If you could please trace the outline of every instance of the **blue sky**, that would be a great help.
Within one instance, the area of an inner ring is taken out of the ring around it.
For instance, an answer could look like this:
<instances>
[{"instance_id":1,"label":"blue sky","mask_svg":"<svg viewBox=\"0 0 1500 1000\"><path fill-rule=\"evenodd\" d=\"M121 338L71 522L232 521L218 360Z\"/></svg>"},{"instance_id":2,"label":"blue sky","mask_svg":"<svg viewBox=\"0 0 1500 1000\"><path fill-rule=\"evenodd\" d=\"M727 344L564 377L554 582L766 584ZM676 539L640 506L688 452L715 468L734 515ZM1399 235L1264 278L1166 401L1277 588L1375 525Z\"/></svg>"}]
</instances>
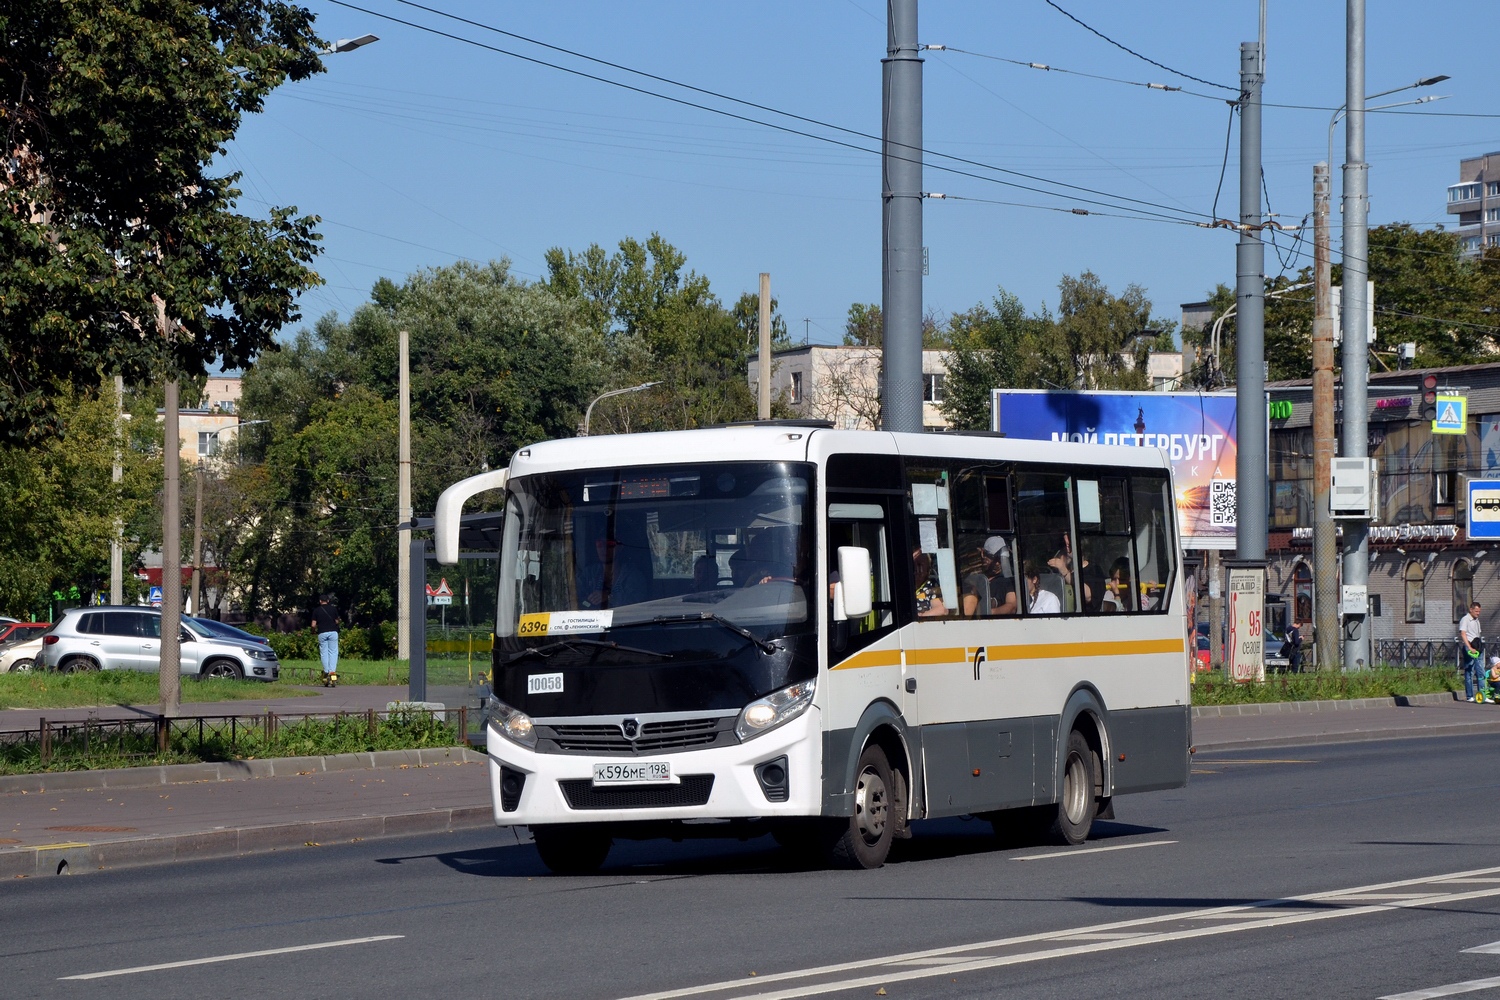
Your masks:
<instances>
[{"instance_id":1,"label":"blue sky","mask_svg":"<svg viewBox=\"0 0 1500 1000\"><path fill-rule=\"evenodd\" d=\"M770 272L773 293L794 336L835 343L850 303L881 301L879 156L687 107L437 36L323 0L305 0L328 40L374 32L381 42L326 59L328 73L277 90L263 114L247 119L224 161L243 173L244 211L262 215L272 203L323 216L325 286L303 296L304 321L356 309L376 279L466 259L509 258L519 276L538 278L547 248L581 249L660 231L728 304ZM1102 41L1041 0L1001 3L928 0L920 5L920 41L969 51L924 53L926 148L1102 193L1045 195L935 170L930 156L923 187L950 195L1067 209L1091 198L1183 220L1210 214L1223 161L1230 92L1171 74ZM427 6L625 66L849 130L879 136L886 11L881 0L763 0L759 3L572 0L532 3L425 0ZM924 222L931 269L924 286L925 307L941 316L987 302L1002 285L1033 309L1055 305L1058 278L1092 269L1117 293L1132 281L1146 288L1158 314L1176 320L1179 306L1234 278L1235 235L1166 222L1100 217L966 200L927 201ZM1454 79L1420 92L1450 96L1407 113L1367 116L1372 222L1444 223L1445 187L1458 179L1458 159L1500 149L1500 116L1484 95L1492 72L1481 55L1500 28L1500 3L1368 0L1367 94L1447 73ZM1290 226L1310 211L1312 164L1326 157L1329 113L1344 101L1344 2L1269 0L1265 102L1315 108L1264 108L1264 168L1271 209ZM1257 36L1257 0L1057 0L1059 6L1115 40L1181 73L1236 87L1240 44ZM546 50L388 0L350 0L360 7L649 90L874 149L869 140L697 94ZM1217 215L1234 218L1239 208L1236 119ZM1182 86L1205 97L1090 79L1079 73ZM1303 264L1285 235L1280 256L1268 247L1267 271ZM1041 72L986 57L1045 63L1075 73ZM1343 135L1335 138L1334 241ZM1053 185L992 173L1035 188Z\"/></svg>"}]
</instances>

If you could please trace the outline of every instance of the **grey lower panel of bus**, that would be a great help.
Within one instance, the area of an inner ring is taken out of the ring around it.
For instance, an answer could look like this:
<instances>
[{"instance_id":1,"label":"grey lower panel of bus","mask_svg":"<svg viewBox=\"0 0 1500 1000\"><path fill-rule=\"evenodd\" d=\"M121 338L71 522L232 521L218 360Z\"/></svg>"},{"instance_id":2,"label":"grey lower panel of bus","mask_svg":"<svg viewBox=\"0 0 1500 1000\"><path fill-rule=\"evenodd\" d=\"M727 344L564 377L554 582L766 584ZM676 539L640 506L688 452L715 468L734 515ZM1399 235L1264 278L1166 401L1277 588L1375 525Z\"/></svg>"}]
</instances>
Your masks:
<instances>
[{"instance_id":1,"label":"grey lower panel of bus","mask_svg":"<svg viewBox=\"0 0 1500 1000\"><path fill-rule=\"evenodd\" d=\"M1056 801L1060 720L1054 716L926 725L906 738L921 764L912 791L915 798L926 803L926 816L935 817L970 814ZM1189 708L1176 706L1111 712L1106 721L1116 795L1185 785L1188 774ZM828 815L847 815L852 807L852 792L847 786L853 758L861 749L854 745L855 729L827 732L824 737L824 812Z\"/></svg>"}]
</instances>

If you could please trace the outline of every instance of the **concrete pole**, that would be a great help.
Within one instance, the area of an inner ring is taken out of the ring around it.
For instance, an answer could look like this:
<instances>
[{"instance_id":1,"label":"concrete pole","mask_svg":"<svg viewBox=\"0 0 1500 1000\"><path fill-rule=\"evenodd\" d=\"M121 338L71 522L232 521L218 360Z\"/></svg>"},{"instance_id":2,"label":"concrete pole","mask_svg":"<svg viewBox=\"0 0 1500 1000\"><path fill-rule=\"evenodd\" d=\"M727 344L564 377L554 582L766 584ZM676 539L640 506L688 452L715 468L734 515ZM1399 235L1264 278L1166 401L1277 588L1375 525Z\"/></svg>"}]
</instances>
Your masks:
<instances>
[{"instance_id":1,"label":"concrete pole","mask_svg":"<svg viewBox=\"0 0 1500 1000\"><path fill-rule=\"evenodd\" d=\"M1214 669L1223 669L1224 665L1223 651L1224 635L1223 626L1224 610L1224 586L1221 555L1218 549L1207 551L1206 562L1209 586L1210 663Z\"/></svg>"},{"instance_id":2,"label":"concrete pole","mask_svg":"<svg viewBox=\"0 0 1500 1000\"><path fill-rule=\"evenodd\" d=\"M189 607L191 615L202 615L200 600L202 584L202 535L204 468L201 458L197 464L195 480L195 515L193 539L193 556Z\"/></svg>"},{"instance_id":3,"label":"concrete pole","mask_svg":"<svg viewBox=\"0 0 1500 1000\"><path fill-rule=\"evenodd\" d=\"M1264 77L1260 43L1241 44L1240 238L1237 248L1236 328L1237 462L1237 513L1236 548L1239 559L1263 560L1266 556L1268 524L1267 479L1267 413L1265 396L1264 307L1265 297L1264 244L1261 238L1261 89Z\"/></svg>"},{"instance_id":4,"label":"concrete pole","mask_svg":"<svg viewBox=\"0 0 1500 1000\"><path fill-rule=\"evenodd\" d=\"M180 701L180 623L182 602L180 564L180 539L181 521L179 479L179 384L174 378L165 384L164 417L164 490L163 494L162 593L159 678L159 694L162 715L169 718L177 715ZM161 321L164 328L166 321L163 313Z\"/></svg>"},{"instance_id":5,"label":"concrete pole","mask_svg":"<svg viewBox=\"0 0 1500 1000\"><path fill-rule=\"evenodd\" d=\"M1343 169L1343 248L1342 293L1343 458L1368 458L1368 346L1367 342L1368 212L1367 166L1364 161L1365 134L1365 0L1347 0L1346 73L1346 154ZM1369 566L1368 523L1356 520L1344 520L1343 585L1351 587L1367 587ZM1347 615L1344 628L1344 668L1352 670L1371 666L1370 647L1365 614Z\"/></svg>"},{"instance_id":6,"label":"concrete pole","mask_svg":"<svg viewBox=\"0 0 1500 1000\"><path fill-rule=\"evenodd\" d=\"M117 516L114 521L114 534L111 540L110 567L110 604L119 606L123 601L123 520ZM114 381L117 409L115 421L115 447L112 480L116 490L115 503L119 504L119 489L123 475L122 459L123 439L123 376L115 375Z\"/></svg>"},{"instance_id":7,"label":"concrete pole","mask_svg":"<svg viewBox=\"0 0 1500 1000\"><path fill-rule=\"evenodd\" d=\"M771 341L770 288L770 274L762 271L759 277L758 329L758 418L767 421L771 415L771 380L772 374Z\"/></svg>"},{"instance_id":8,"label":"concrete pole","mask_svg":"<svg viewBox=\"0 0 1500 1000\"><path fill-rule=\"evenodd\" d=\"M412 517L411 500L409 331L403 328L398 335L399 357L399 413L398 500L398 659L410 661L411 642L410 619L413 606L411 602L411 532L409 526Z\"/></svg>"},{"instance_id":9,"label":"concrete pole","mask_svg":"<svg viewBox=\"0 0 1500 1000\"><path fill-rule=\"evenodd\" d=\"M922 228L922 61L919 57L917 0L888 0L888 50L883 65L882 186L883 216L883 248L882 345L884 430L918 432L922 430L923 233Z\"/></svg>"},{"instance_id":10,"label":"concrete pole","mask_svg":"<svg viewBox=\"0 0 1500 1000\"><path fill-rule=\"evenodd\" d=\"M1312 338L1313 364L1312 396L1314 515L1313 562L1316 663L1319 670L1332 670L1338 667L1340 650L1338 635L1338 564L1337 529L1330 512L1331 462L1335 452L1333 319L1331 306L1330 195L1329 164L1321 163L1314 166L1314 271L1315 309Z\"/></svg>"}]
</instances>

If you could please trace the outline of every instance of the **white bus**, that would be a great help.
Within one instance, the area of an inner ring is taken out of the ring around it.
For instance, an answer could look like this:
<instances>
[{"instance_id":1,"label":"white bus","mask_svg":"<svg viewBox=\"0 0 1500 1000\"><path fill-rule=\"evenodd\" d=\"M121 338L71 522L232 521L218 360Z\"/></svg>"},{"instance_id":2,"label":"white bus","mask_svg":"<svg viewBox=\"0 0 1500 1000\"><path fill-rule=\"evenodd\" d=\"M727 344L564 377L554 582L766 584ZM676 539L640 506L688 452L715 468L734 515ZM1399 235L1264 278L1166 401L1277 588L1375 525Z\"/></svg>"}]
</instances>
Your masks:
<instances>
[{"instance_id":1,"label":"white bus","mask_svg":"<svg viewBox=\"0 0 1500 1000\"><path fill-rule=\"evenodd\" d=\"M602 865L615 838L774 835L788 847L819 848L834 865L877 868L916 819L963 815L987 818L1002 837L1026 832L1077 845L1118 794L1183 786L1190 770L1189 648L1170 467L1158 450L1010 440L997 436L840 431L810 422L769 422L724 428L559 440L520 449L507 470L474 477L447 489L438 505L435 542L440 563L457 560L459 516L466 498L503 485L505 510L487 744L496 823L529 825L543 861L555 872L586 872Z\"/></svg>"}]
</instances>

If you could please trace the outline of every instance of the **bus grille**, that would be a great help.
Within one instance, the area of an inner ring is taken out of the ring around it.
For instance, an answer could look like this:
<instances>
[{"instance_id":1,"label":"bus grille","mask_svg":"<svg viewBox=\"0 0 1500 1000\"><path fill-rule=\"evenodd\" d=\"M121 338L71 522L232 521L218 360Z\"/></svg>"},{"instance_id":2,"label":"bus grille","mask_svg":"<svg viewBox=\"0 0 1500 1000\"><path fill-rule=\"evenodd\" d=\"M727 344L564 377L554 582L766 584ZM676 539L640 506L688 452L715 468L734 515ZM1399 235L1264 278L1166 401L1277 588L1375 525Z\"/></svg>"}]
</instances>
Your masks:
<instances>
[{"instance_id":1,"label":"bus grille","mask_svg":"<svg viewBox=\"0 0 1500 1000\"><path fill-rule=\"evenodd\" d=\"M641 723L639 736L633 741L626 738L618 724L537 724L538 740L549 740L558 751L603 754L635 754L667 752L711 745L719 741L721 736L732 732L734 717L712 717L706 718Z\"/></svg>"},{"instance_id":2,"label":"bus grille","mask_svg":"<svg viewBox=\"0 0 1500 1000\"><path fill-rule=\"evenodd\" d=\"M558 782L571 809L586 810L700 806L707 804L714 782L714 774L700 775L683 775L679 784L595 787L590 779L573 779Z\"/></svg>"}]
</instances>

